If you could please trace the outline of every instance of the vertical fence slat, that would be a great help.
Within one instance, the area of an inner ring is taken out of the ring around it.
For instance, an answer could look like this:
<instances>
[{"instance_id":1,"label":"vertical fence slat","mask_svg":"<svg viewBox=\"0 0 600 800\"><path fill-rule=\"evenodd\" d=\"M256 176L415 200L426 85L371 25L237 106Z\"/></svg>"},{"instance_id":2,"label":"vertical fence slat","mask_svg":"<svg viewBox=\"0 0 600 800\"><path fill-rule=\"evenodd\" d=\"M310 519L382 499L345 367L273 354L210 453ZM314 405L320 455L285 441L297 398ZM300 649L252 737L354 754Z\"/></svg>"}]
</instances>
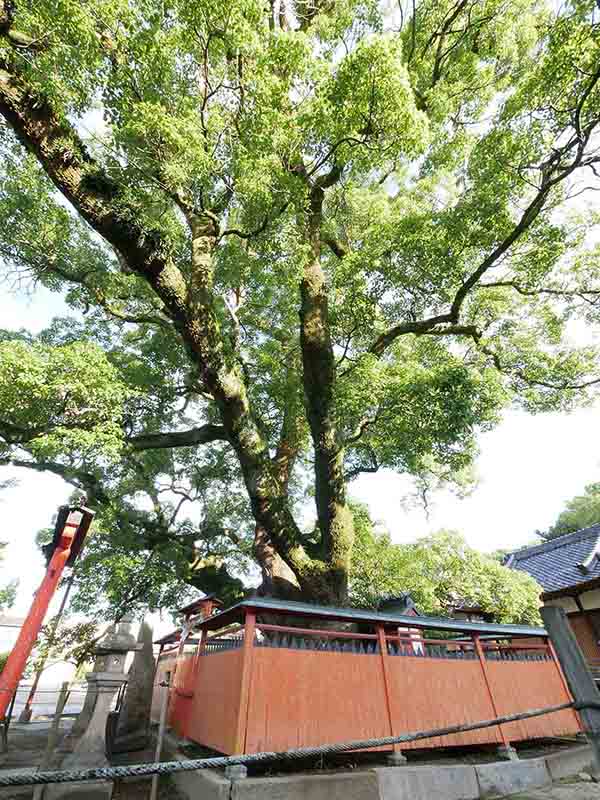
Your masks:
<instances>
[{"instance_id":1,"label":"vertical fence slat","mask_svg":"<svg viewBox=\"0 0 600 800\"><path fill-rule=\"evenodd\" d=\"M248 721L253 657L254 649L254 641L256 622L256 613L252 610L247 610L245 620L242 662L240 685L240 700L237 727L233 754L243 754L244 752Z\"/></svg>"},{"instance_id":2,"label":"vertical fence slat","mask_svg":"<svg viewBox=\"0 0 600 800\"><path fill-rule=\"evenodd\" d=\"M494 715L496 717L500 716L495 700L489 677L483 649L478 635L473 633L472 637L475 651L479 660L483 674L484 680L491 703ZM497 725L505 748L510 746L509 741L506 736L502 725Z\"/></svg>"},{"instance_id":3,"label":"vertical fence slat","mask_svg":"<svg viewBox=\"0 0 600 800\"><path fill-rule=\"evenodd\" d=\"M384 693L389 723L390 736L394 735L392 700L391 689L388 669L389 671L388 653L385 632L383 625L379 624L376 627L379 646L382 669L381 671L384 688ZM400 752L400 745L393 745L393 751Z\"/></svg>"}]
</instances>

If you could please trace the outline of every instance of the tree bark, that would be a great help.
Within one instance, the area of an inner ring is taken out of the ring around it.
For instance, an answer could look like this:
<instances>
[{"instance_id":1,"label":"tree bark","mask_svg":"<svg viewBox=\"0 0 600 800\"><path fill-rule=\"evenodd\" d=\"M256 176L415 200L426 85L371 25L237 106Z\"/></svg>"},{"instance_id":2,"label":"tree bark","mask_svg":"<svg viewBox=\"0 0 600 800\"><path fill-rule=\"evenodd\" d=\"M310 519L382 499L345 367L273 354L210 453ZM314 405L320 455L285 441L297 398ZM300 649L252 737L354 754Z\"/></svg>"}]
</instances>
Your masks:
<instances>
[{"instance_id":1,"label":"tree bark","mask_svg":"<svg viewBox=\"0 0 600 800\"><path fill-rule=\"evenodd\" d=\"M338 435L334 414L334 389L336 377L335 360L330 332L326 278L321 262L321 230L324 187L339 176L333 175L317 183L311 189L307 226L311 249L301 283L301 342L305 404L315 455L315 495L319 527L322 538L322 558L326 565L321 577L324 592L329 594L336 602L343 603L347 596L347 579L350 555L354 536L353 519L347 504L343 464L344 450Z\"/></svg>"},{"instance_id":2,"label":"tree bark","mask_svg":"<svg viewBox=\"0 0 600 800\"><path fill-rule=\"evenodd\" d=\"M253 550L255 557L261 568L262 581L257 593L262 596L270 596L285 600L302 600L303 596L296 577L292 571L278 554L271 541L265 529L257 524L255 531Z\"/></svg>"},{"instance_id":3,"label":"tree bark","mask_svg":"<svg viewBox=\"0 0 600 800\"><path fill-rule=\"evenodd\" d=\"M213 267L218 231L213 213L197 212L181 202L191 233L191 277L188 281L174 261L169 242L154 230L145 229L134 208L128 208L118 180L106 174L89 153L69 120L28 84L15 59L0 59L0 112L25 147L32 152L57 188L100 236L115 249L121 262L148 283L160 300L186 346L201 381L216 401L225 437L236 452L256 523L265 530L278 554L297 577L303 593L309 598L330 602L344 601L346 581L344 567L351 542L351 518L345 506L341 466L342 453L335 443L335 433L331 423L331 345L327 330L324 340L319 330L320 318L327 318L324 284L320 281L318 263L308 269L303 284L302 316L304 324L303 342L306 390L317 460L319 524L324 536L324 560L310 558L301 543L302 537L289 507L286 488L282 486L261 429L253 414L240 365L226 350L214 304ZM316 397L323 386L327 387L324 404ZM327 367L324 382L317 377L322 367ZM325 485L330 477L335 481L331 492ZM313 366L308 362L313 355L318 360Z\"/></svg>"}]
</instances>

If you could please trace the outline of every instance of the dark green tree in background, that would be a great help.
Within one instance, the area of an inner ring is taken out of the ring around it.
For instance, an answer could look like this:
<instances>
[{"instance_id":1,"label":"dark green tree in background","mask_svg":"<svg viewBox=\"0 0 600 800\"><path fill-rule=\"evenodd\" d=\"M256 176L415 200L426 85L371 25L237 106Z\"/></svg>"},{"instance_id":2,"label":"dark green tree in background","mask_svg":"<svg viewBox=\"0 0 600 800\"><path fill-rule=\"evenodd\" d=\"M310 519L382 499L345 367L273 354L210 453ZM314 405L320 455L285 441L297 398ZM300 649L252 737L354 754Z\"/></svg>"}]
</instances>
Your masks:
<instances>
[{"instance_id":1,"label":"dark green tree in background","mask_svg":"<svg viewBox=\"0 0 600 800\"><path fill-rule=\"evenodd\" d=\"M582 494L574 497L566 503L566 507L558 516L554 524L546 531L537 531L537 535L548 541L557 537L589 527L600 523L600 483L591 483L586 486Z\"/></svg>"},{"instance_id":2,"label":"dark green tree in background","mask_svg":"<svg viewBox=\"0 0 600 800\"><path fill-rule=\"evenodd\" d=\"M446 617L462 606L476 606L493 615L496 622L540 625L539 611L541 586L527 574L504 567L491 555L484 554L468 546L463 536L455 531L442 530L407 544L392 544L388 532L376 530L365 506L352 504L355 523L355 541L350 579L350 598L354 604L365 607L376 607L382 596L408 592L415 602L420 613Z\"/></svg>"}]
</instances>

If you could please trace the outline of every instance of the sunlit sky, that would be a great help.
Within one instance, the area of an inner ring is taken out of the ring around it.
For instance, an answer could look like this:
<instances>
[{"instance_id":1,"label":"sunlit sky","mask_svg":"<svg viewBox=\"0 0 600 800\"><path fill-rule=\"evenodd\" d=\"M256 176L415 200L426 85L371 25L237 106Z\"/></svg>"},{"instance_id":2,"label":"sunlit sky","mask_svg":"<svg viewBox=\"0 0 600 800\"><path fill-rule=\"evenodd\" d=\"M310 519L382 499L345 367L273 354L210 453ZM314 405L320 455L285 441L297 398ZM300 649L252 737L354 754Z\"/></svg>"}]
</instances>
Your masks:
<instances>
[{"instance_id":1,"label":"sunlit sky","mask_svg":"<svg viewBox=\"0 0 600 800\"><path fill-rule=\"evenodd\" d=\"M352 484L351 492L354 497L368 504L374 518L382 522L397 542L408 541L443 527L460 530L471 545L485 551L515 547L533 540L535 529L543 529L552 523L568 499L581 491L586 483L599 479L600 455L596 439L600 414L600 405L568 414L545 414L531 416L519 411L507 411L501 424L494 430L479 436L480 453L477 463L479 484L471 496L461 500L446 491L434 496L428 519L421 508L406 509L402 501L410 487L406 479L388 472L362 476ZM26 613L33 593L43 575L42 559L33 539L39 528L49 525L58 506L67 500L72 489L56 476L2 467L0 471L0 481L11 476L19 479L18 487L0 493L0 539L8 543L5 560L0 570L0 581L17 577L20 582L14 613ZM45 327L53 316L67 312L59 297L43 290L27 295L7 292L0 301L0 325L5 328L26 328L34 333Z\"/></svg>"}]
</instances>

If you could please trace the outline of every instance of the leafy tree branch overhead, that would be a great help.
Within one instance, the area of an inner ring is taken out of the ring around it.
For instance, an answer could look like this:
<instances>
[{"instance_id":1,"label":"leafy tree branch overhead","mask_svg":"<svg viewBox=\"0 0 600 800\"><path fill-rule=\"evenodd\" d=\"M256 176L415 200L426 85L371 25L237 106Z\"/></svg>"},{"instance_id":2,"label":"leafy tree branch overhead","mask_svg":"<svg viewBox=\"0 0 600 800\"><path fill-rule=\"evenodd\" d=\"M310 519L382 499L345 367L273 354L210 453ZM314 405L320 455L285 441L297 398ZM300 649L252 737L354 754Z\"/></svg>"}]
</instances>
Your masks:
<instances>
[{"instance_id":1,"label":"leafy tree branch overhead","mask_svg":"<svg viewBox=\"0 0 600 800\"><path fill-rule=\"evenodd\" d=\"M594 350L570 346L565 331L572 317L596 321L600 282L598 253L590 244L595 214L580 214L582 190L599 188L600 61L598 8L580 0L564 4L559 12L536 0L422 0L391 14L373 0L240 2L92 0L88 3L0 0L0 104L3 165L0 181L0 255L13 276L31 278L64 294L83 322L59 321L40 337L5 338L0 409L4 461L62 473L114 513L123 498L149 553L172 546L192 565L199 527L180 514L182 505L203 504L206 557L217 547L213 573L233 557L258 560L268 590L328 602L346 602L354 533L346 486L353 476L385 467L417 475L432 469L452 476L473 461L477 431L492 426L511 401L534 410L570 407L591 397L600 379ZM310 473L316 521L308 533L299 523L298 503ZM14 377L21 362L27 365L29 406L16 412ZM250 538L229 522L251 518L254 529ZM136 491L144 493L149 511L135 506Z\"/></svg>"}]
</instances>

